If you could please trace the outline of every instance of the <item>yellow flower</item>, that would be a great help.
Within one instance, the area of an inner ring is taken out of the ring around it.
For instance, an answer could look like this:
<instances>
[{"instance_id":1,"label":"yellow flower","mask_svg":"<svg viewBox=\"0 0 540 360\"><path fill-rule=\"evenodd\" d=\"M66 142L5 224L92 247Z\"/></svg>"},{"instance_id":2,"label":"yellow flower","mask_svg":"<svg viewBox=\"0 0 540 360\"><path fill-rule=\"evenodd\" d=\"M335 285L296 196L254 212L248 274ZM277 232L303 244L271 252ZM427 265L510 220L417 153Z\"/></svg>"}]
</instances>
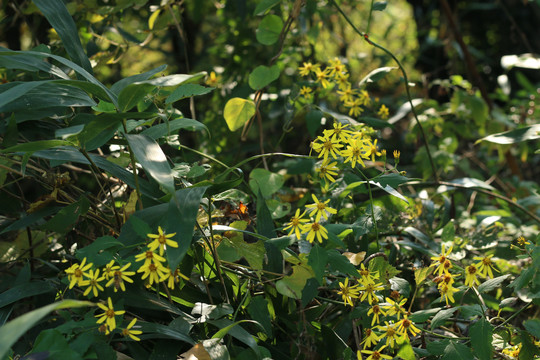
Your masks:
<instances>
[{"instance_id":1,"label":"yellow flower","mask_svg":"<svg viewBox=\"0 0 540 360\"><path fill-rule=\"evenodd\" d=\"M351 87L351 85L349 81L348 82L349 74L345 73L337 74L337 72L334 78L335 80L338 84L339 89L342 90L346 89L347 87Z\"/></svg>"},{"instance_id":2,"label":"yellow flower","mask_svg":"<svg viewBox=\"0 0 540 360\"><path fill-rule=\"evenodd\" d=\"M374 161L375 161L375 155L377 156L381 156L381 153L378 151L377 144L378 139L374 139L376 140L370 145L370 150L371 160Z\"/></svg>"},{"instance_id":3,"label":"yellow flower","mask_svg":"<svg viewBox=\"0 0 540 360\"><path fill-rule=\"evenodd\" d=\"M387 355L381 353L381 351L387 346L385 345L383 346L377 350L372 351L370 350L361 350L361 352L369 355L366 360L374 360L387 359L391 359L394 357Z\"/></svg>"},{"instance_id":4,"label":"yellow flower","mask_svg":"<svg viewBox=\"0 0 540 360\"><path fill-rule=\"evenodd\" d=\"M362 103L361 99L357 98L354 99L354 100L346 102L344 105L349 108L349 116L353 116L356 117L360 115L363 111L361 107Z\"/></svg>"},{"instance_id":5,"label":"yellow flower","mask_svg":"<svg viewBox=\"0 0 540 360\"><path fill-rule=\"evenodd\" d=\"M373 283L370 283L366 284L362 284L361 283L360 290L363 291L360 301L364 301L367 297L369 305L371 305L375 302L379 302L376 296L375 291L380 291L384 290L384 287L382 283L372 284Z\"/></svg>"},{"instance_id":6,"label":"yellow flower","mask_svg":"<svg viewBox=\"0 0 540 360\"><path fill-rule=\"evenodd\" d=\"M175 288L175 284L179 282L181 277L187 281L191 280L186 276L184 275L177 269L176 268L174 272L168 267L164 269L164 274L160 279L161 282L167 280L167 285L170 289L174 289Z\"/></svg>"},{"instance_id":7,"label":"yellow flower","mask_svg":"<svg viewBox=\"0 0 540 360\"><path fill-rule=\"evenodd\" d=\"M343 88L342 90L338 90L337 92L340 96L340 101L344 103L347 103L353 101L353 99L356 94L356 90L351 88L350 82L349 84L348 82L348 87Z\"/></svg>"},{"instance_id":8,"label":"yellow flower","mask_svg":"<svg viewBox=\"0 0 540 360\"><path fill-rule=\"evenodd\" d=\"M351 166L354 170L357 162L363 167L366 167L362 159L369 159L369 155L371 150L369 146L361 139L356 138L350 140L348 145L346 149L341 151L341 154L345 159L344 163L351 162Z\"/></svg>"},{"instance_id":9,"label":"yellow flower","mask_svg":"<svg viewBox=\"0 0 540 360\"><path fill-rule=\"evenodd\" d=\"M115 267L114 262L115 264L115 260L111 260L105 267L103 270L103 276L106 278L104 279L108 279L113 275L112 272L113 267Z\"/></svg>"},{"instance_id":10,"label":"yellow flower","mask_svg":"<svg viewBox=\"0 0 540 360\"><path fill-rule=\"evenodd\" d=\"M375 323L378 324L379 324L380 321L379 316L381 315L386 316L386 314L381 308L378 304L374 304L370 309L368 312L368 315L373 315L373 316L371 324L372 327Z\"/></svg>"},{"instance_id":11,"label":"yellow flower","mask_svg":"<svg viewBox=\"0 0 540 360\"><path fill-rule=\"evenodd\" d=\"M297 209L295 215L293 216L288 224L289 225L283 229L286 230L290 229L288 235L290 235L294 233L299 240L301 237L301 233L303 226L303 224L309 222L309 219L303 219L304 214L305 216L305 210L301 215L300 213L300 209Z\"/></svg>"},{"instance_id":12,"label":"yellow flower","mask_svg":"<svg viewBox=\"0 0 540 360\"><path fill-rule=\"evenodd\" d=\"M157 262L158 263L152 263L141 266L137 272L143 272L141 279L144 280L149 277L149 287L155 282L157 284L160 282L166 271L165 267L161 263Z\"/></svg>"},{"instance_id":13,"label":"yellow flower","mask_svg":"<svg viewBox=\"0 0 540 360\"><path fill-rule=\"evenodd\" d=\"M319 222L321 218L328 219L328 213L332 214L336 214L337 210L326 205L330 202L330 199L327 200L323 202L319 201L316 195L312 194L312 198L315 203L314 204L310 204L305 206L306 208L311 209L310 211L310 215L315 217L315 222Z\"/></svg>"},{"instance_id":14,"label":"yellow flower","mask_svg":"<svg viewBox=\"0 0 540 360\"><path fill-rule=\"evenodd\" d=\"M93 263L86 264L86 256L80 264L74 264L69 268L65 271L68 275L68 280L70 281L69 288L70 290L76 285L81 286L84 281L84 277L89 275L88 271L93 265Z\"/></svg>"},{"instance_id":15,"label":"yellow flower","mask_svg":"<svg viewBox=\"0 0 540 360\"><path fill-rule=\"evenodd\" d=\"M315 70L316 82L321 84L322 87L326 89L329 85L330 87L330 83L328 79L329 75L328 69L326 69L323 71L320 70L320 68L316 68Z\"/></svg>"},{"instance_id":16,"label":"yellow flower","mask_svg":"<svg viewBox=\"0 0 540 360\"><path fill-rule=\"evenodd\" d=\"M104 288L98 283L106 279L103 277L99 277L100 270L98 269L94 272L93 270L89 270L88 277L89 279L82 282L81 283L82 286L88 286L88 287L83 294L83 296L86 296L92 291L95 297L99 296L98 295L98 290L100 291L104 291Z\"/></svg>"},{"instance_id":17,"label":"yellow flower","mask_svg":"<svg viewBox=\"0 0 540 360\"><path fill-rule=\"evenodd\" d=\"M439 289L440 295L441 293L441 298L445 300L447 306L449 306L449 299L451 304L455 302L454 296L453 298L454 293L458 291L459 290L455 288L451 285L452 284L448 285L444 283L443 284Z\"/></svg>"},{"instance_id":18,"label":"yellow flower","mask_svg":"<svg viewBox=\"0 0 540 360\"><path fill-rule=\"evenodd\" d=\"M143 266L145 266L151 263L152 262L156 263L161 262L165 262L165 258L149 250L135 256L136 263L140 261L145 260Z\"/></svg>"},{"instance_id":19,"label":"yellow flower","mask_svg":"<svg viewBox=\"0 0 540 360\"><path fill-rule=\"evenodd\" d=\"M315 72L316 69L319 69L320 65L318 64L313 64L310 62L304 62L302 67L299 67L299 74L302 76L307 76L311 73L309 72Z\"/></svg>"},{"instance_id":20,"label":"yellow flower","mask_svg":"<svg viewBox=\"0 0 540 360\"><path fill-rule=\"evenodd\" d=\"M99 318L96 323L100 324L104 322L108 327L108 331L113 331L116 327L115 315L121 315L125 313L125 310L119 311L115 311L110 297L108 297L108 307L101 303L96 304L105 312L103 314L95 315L95 317Z\"/></svg>"},{"instance_id":21,"label":"yellow flower","mask_svg":"<svg viewBox=\"0 0 540 360\"><path fill-rule=\"evenodd\" d=\"M362 105L367 106L371 103L371 98L370 100L369 93L365 90L361 90L359 95L359 99L360 99Z\"/></svg>"},{"instance_id":22,"label":"yellow flower","mask_svg":"<svg viewBox=\"0 0 540 360\"><path fill-rule=\"evenodd\" d=\"M300 89L300 95L304 97L307 100L311 100L313 96L312 94L312 90L310 87L304 86Z\"/></svg>"},{"instance_id":23,"label":"yellow flower","mask_svg":"<svg viewBox=\"0 0 540 360\"><path fill-rule=\"evenodd\" d=\"M323 239L328 239L328 230L323 226L317 222L312 222L314 223L307 224L303 226L303 232L308 232L306 239L308 241L312 244L316 237L317 239L321 244Z\"/></svg>"},{"instance_id":24,"label":"yellow flower","mask_svg":"<svg viewBox=\"0 0 540 360\"><path fill-rule=\"evenodd\" d=\"M221 76L217 76L215 72L213 70L209 75L205 83L210 86L216 86L219 82L221 80Z\"/></svg>"},{"instance_id":25,"label":"yellow flower","mask_svg":"<svg viewBox=\"0 0 540 360\"><path fill-rule=\"evenodd\" d=\"M323 157L324 162L328 159L328 155L332 156L335 160L340 153L339 149L343 147L343 146L338 139L318 136L316 140L312 143L312 149L319 153L318 158Z\"/></svg>"},{"instance_id":26,"label":"yellow flower","mask_svg":"<svg viewBox=\"0 0 540 360\"><path fill-rule=\"evenodd\" d=\"M491 260L493 256L493 254L485 257L476 257L472 258L475 260L479 260L481 261L475 265L478 269L480 274L484 276L489 276L489 278L493 278L493 270L497 271L494 267L494 265Z\"/></svg>"},{"instance_id":27,"label":"yellow flower","mask_svg":"<svg viewBox=\"0 0 540 360\"><path fill-rule=\"evenodd\" d=\"M344 305L347 305L354 306L352 299L355 299L359 297L359 292L358 285L350 286L349 287L348 278L345 278L344 282L339 282L340 290L337 294L341 295L344 302Z\"/></svg>"},{"instance_id":28,"label":"yellow flower","mask_svg":"<svg viewBox=\"0 0 540 360\"><path fill-rule=\"evenodd\" d=\"M337 162L333 162L331 163L327 160L323 161L320 167L315 170L319 173L319 177L322 179L326 179L330 181L331 182L335 182L335 178L332 176L337 176L337 171L339 170L336 166Z\"/></svg>"},{"instance_id":29,"label":"yellow flower","mask_svg":"<svg viewBox=\"0 0 540 360\"><path fill-rule=\"evenodd\" d=\"M365 330L365 338L362 342L363 345L364 343L363 349L365 349L374 345L378 343L381 338L371 329L369 329L369 328Z\"/></svg>"},{"instance_id":30,"label":"yellow flower","mask_svg":"<svg viewBox=\"0 0 540 360\"><path fill-rule=\"evenodd\" d=\"M136 341L140 341L140 338L136 336L142 334L142 331L140 330L132 330L132 328L135 324L137 320L138 319L134 318L125 329L122 330L122 334L123 336L128 337L128 336L132 339Z\"/></svg>"},{"instance_id":31,"label":"yellow flower","mask_svg":"<svg viewBox=\"0 0 540 360\"><path fill-rule=\"evenodd\" d=\"M177 248L179 244L175 241L169 239L173 237L177 234L176 233L168 234L164 233L161 227L158 225L158 234L146 234L150 238L155 240L147 245L150 250L155 251L158 247L160 256L162 256L164 252L166 246Z\"/></svg>"},{"instance_id":32,"label":"yellow flower","mask_svg":"<svg viewBox=\"0 0 540 360\"><path fill-rule=\"evenodd\" d=\"M347 72L347 70L346 65L344 65L337 57L332 60L328 60L330 65L326 68L331 71L330 74L337 78L340 74L343 74Z\"/></svg>"},{"instance_id":33,"label":"yellow flower","mask_svg":"<svg viewBox=\"0 0 540 360\"><path fill-rule=\"evenodd\" d=\"M365 267L363 263L360 264L361 267L359 271L358 269L359 274L361 277L359 282L364 286L370 283L375 285L375 281L379 278L378 272L371 272L367 269Z\"/></svg>"},{"instance_id":34,"label":"yellow flower","mask_svg":"<svg viewBox=\"0 0 540 360\"><path fill-rule=\"evenodd\" d=\"M465 285L469 287L473 287L480 284L480 282L478 278L479 273L477 267L473 264L468 266L465 269Z\"/></svg>"},{"instance_id":35,"label":"yellow flower","mask_svg":"<svg viewBox=\"0 0 540 360\"><path fill-rule=\"evenodd\" d=\"M531 243L527 241L526 240L524 236L520 236L517 240L518 244L521 246L529 245Z\"/></svg>"},{"instance_id":36,"label":"yellow flower","mask_svg":"<svg viewBox=\"0 0 540 360\"><path fill-rule=\"evenodd\" d=\"M403 319L400 321L396 323L397 327L397 331L403 335L407 336L412 335L410 336L415 336L422 331L416 327L413 322L408 319L407 315L404 315Z\"/></svg>"},{"instance_id":37,"label":"yellow flower","mask_svg":"<svg viewBox=\"0 0 540 360\"><path fill-rule=\"evenodd\" d=\"M346 142L350 138L352 131L345 129L350 125L348 124L344 125L340 122L336 121L333 124L333 129L325 129L323 132L324 138L331 138L339 140L337 141Z\"/></svg>"},{"instance_id":38,"label":"yellow flower","mask_svg":"<svg viewBox=\"0 0 540 360\"><path fill-rule=\"evenodd\" d=\"M452 246L449 248L447 252L445 252L445 246L443 243L441 252L439 256L431 257L432 263L429 267L437 267L434 269L434 273L438 272L439 276L440 275L447 269L451 267L451 263L448 257L450 254L452 250Z\"/></svg>"},{"instance_id":39,"label":"yellow flower","mask_svg":"<svg viewBox=\"0 0 540 360\"><path fill-rule=\"evenodd\" d=\"M394 150L393 153L393 155L395 159L396 163L399 162L400 156L400 151L396 150Z\"/></svg>"},{"instance_id":40,"label":"yellow flower","mask_svg":"<svg viewBox=\"0 0 540 360\"><path fill-rule=\"evenodd\" d=\"M385 322L386 326L378 326L379 330L383 332L381 339L386 338L386 342L385 346L390 346L392 349L395 345L398 339L400 334L398 332L395 324L390 324L387 322Z\"/></svg>"},{"instance_id":41,"label":"yellow flower","mask_svg":"<svg viewBox=\"0 0 540 360\"><path fill-rule=\"evenodd\" d=\"M128 263L121 268L118 266L113 267L111 270L110 280L106 284L106 288L114 284L114 292L117 292L118 289L121 289L122 291L126 291L124 281L129 283L133 283L133 279L128 278L136 273L133 271L125 271L130 267L131 263Z\"/></svg>"},{"instance_id":42,"label":"yellow flower","mask_svg":"<svg viewBox=\"0 0 540 360\"><path fill-rule=\"evenodd\" d=\"M389 109L383 104L382 104L378 111L377 115L382 119L387 119L389 115Z\"/></svg>"},{"instance_id":43,"label":"yellow flower","mask_svg":"<svg viewBox=\"0 0 540 360\"><path fill-rule=\"evenodd\" d=\"M386 303L388 303L388 305L382 305L383 307L386 311L387 316L390 316L397 315L397 319L399 320L401 316L406 314L406 311L404 307L403 307L407 301L407 298L403 298L400 302L395 301L388 297L386 297Z\"/></svg>"}]
</instances>

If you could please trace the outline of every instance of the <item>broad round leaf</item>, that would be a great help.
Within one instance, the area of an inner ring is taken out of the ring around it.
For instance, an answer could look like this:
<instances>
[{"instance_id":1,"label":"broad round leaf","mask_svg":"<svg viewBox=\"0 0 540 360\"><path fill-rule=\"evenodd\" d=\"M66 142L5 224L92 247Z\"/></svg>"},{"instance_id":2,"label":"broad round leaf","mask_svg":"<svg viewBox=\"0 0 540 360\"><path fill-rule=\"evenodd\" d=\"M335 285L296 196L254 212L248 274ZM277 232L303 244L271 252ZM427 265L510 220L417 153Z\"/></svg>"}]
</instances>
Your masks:
<instances>
[{"instance_id":1,"label":"broad round leaf","mask_svg":"<svg viewBox=\"0 0 540 360\"><path fill-rule=\"evenodd\" d=\"M234 98L229 100L225 106L224 111L224 117L226 122L228 126L231 131L235 131L242 127L255 113L256 109L253 101L240 98Z\"/></svg>"},{"instance_id":2,"label":"broad round leaf","mask_svg":"<svg viewBox=\"0 0 540 360\"><path fill-rule=\"evenodd\" d=\"M255 90L259 90L265 87L279 77L280 73L279 67L276 65L269 67L261 65L254 69L249 76L249 86Z\"/></svg>"},{"instance_id":3,"label":"broad round leaf","mask_svg":"<svg viewBox=\"0 0 540 360\"><path fill-rule=\"evenodd\" d=\"M279 38L280 33L283 27L283 21L278 16L274 15L266 15L262 20L256 32L256 38L258 42L264 45L271 45L277 42Z\"/></svg>"}]
</instances>

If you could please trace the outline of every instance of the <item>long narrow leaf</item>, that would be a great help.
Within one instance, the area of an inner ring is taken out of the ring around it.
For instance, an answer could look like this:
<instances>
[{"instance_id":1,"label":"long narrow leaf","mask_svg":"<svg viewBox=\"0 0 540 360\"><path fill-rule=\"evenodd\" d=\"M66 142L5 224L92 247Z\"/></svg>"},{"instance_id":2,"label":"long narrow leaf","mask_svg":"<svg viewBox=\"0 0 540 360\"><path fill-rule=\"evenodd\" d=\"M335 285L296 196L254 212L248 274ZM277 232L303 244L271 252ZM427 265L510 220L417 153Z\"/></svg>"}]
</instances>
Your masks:
<instances>
[{"instance_id":1,"label":"long narrow leaf","mask_svg":"<svg viewBox=\"0 0 540 360\"><path fill-rule=\"evenodd\" d=\"M111 86L111 91L117 95L127 86L134 83L147 80L156 74L160 72L165 70L167 66L163 65L161 66L141 74L134 75L123 79L117 82Z\"/></svg>"},{"instance_id":2,"label":"long narrow leaf","mask_svg":"<svg viewBox=\"0 0 540 360\"><path fill-rule=\"evenodd\" d=\"M124 134L135 156L145 171L161 185L165 191L171 194L174 193L174 179L172 171L165 155L159 145L152 139L147 136L138 134Z\"/></svg>"},{"instance_id":3,"label":"long narrow leaf","mask_svg":"<svg viewBox=\"0 0 540 360\"><path fill-rule=\"evenodd\" d=\"M94 306L94 304L86 301L66 300L60 302L51 304L27 313L9 322L0 328L0 348L0 358L3 359L9 350L18 339L21 336L25 333L44 317L51 312L55 310L67 308L87 306Z\"/></svg>"},{"instance_id":4,"label":"long narrow leaf","mask_svg":"<svg viewBox=\"0 0 540 360\"><path fill-rule=\"evenodd\" d=\"M34 0L35 5L38 7L61 38L64 46L68 54L74 62L81 66L91 74L93 73L91 64L83 48L78 35L78 30L75 23L62 0Z\"/></svg>"}]
</instances>

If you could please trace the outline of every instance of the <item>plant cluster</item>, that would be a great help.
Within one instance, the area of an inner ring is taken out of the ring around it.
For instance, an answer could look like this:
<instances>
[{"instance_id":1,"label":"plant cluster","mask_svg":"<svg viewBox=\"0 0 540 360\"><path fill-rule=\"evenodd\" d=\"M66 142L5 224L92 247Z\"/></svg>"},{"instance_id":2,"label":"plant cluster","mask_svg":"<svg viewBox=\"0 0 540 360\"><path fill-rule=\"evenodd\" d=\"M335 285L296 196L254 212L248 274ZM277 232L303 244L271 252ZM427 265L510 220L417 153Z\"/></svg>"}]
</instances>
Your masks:
<instances>
[{"instance_id":1,"label":"plant cluster","mask_svg":"<svg viewBox=\"0 0 540 360\"><path fill-rule=\"evenodd\" d=\"M40 10L53 28L57 47L42 45L24 51L0 47L0 136L0 181L4 198L0 234L11 237L1 258L4 274L0 283L0 358L16 358L23 355L64 359L116 359L121 356L137 359L357 359L535 359L540 357L540 320L536 319L540 303L540 187L533 180L507 174L517 169L517 154L525 165L539 156L532 140L540 138L534 116L540 110L531 94L515 96L509 107L527 101L527 110L517 123L501 108L492 108L471 83L457 75L436 84L452 95L447 102L414 98L405 66L373 37L359 30L343 8L347 2L275 1L248 2L254 15L247 22L234 17L227 20L233 34L251 29L253 39L228 40L227 34L214 34L224 51L209 46L208 53L233 53L229 67L191 74L168 73L165 66L104 82L107 66L121 61L133 45L95 33L96 24L112 22L129 8L124 2L100 10L92 4L81 25L72 21L80 3L57 0L34 0L28 12ZM346 57L302 53L300 58L289 38L303 34L314 47L321 26L306 21L332 13L370 48L380 53L384 67L361 69L367 75L357 82ZM195 6L164 1L149 8L143 0L136 3L147 28L145 43L170 25L184 41L188 37L180 16ZM252 69L245 47L253 41L271 60ZM371 2L367 12L367 30L378 14L388 10L385 2ZM402 92L390 100L380 84L393 76ZM86 56L94 37L112 49ZM251 126L259 129L258 145L249 143ZM226 148L239 149L238 138L246 140L246 149L230 155ZM112 32L134 43L121 27ZM298 149L305 154L278 152L282 147ZM214 121L216 102L221 113L218 126ZM267 129L282 128L278 139ZM501 159L513 161L510 171ZM219 15L228 18L226 6Z\"/></svg>"}]
</instances>

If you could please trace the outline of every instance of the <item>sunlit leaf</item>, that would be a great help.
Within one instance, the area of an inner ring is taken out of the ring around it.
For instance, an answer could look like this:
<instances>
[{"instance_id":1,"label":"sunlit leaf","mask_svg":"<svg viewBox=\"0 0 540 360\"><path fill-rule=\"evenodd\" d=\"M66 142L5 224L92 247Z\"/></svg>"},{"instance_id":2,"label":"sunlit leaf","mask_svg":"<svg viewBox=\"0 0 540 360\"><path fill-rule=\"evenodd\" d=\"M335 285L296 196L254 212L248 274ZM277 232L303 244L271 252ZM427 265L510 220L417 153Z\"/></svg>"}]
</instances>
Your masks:
<instances>
[{"instance_id":1,"label":"sunlit leaf","mask_svg":"<svg viewBox=\"0 0 540 360\"><path fill-rule=\"evenodd\" d=\"M223 115L228 126L231 131L235 131L241 128L249 119L255 115L256 110L255 105L253 101L240 98L232 98L227 102L225 106Z\"/></svg>"}]
</instances>

